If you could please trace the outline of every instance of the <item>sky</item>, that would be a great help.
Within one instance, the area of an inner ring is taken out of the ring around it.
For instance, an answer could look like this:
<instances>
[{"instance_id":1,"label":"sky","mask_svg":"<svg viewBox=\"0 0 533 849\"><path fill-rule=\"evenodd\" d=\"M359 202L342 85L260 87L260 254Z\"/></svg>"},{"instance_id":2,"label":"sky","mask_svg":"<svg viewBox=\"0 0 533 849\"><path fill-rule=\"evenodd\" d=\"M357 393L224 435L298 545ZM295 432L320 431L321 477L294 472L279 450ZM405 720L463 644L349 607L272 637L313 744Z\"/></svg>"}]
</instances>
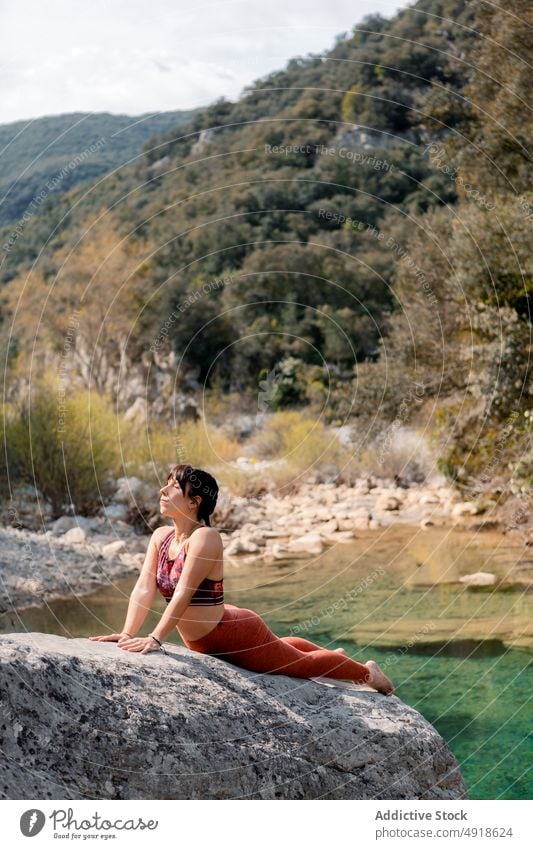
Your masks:
<instances>
[{"instance_id":1,"label":"sky","mask_svg":"<svg viewBox=\"0 0 533 849\"><path fill-rule=\"evenodd\" d=\"M205 106L222 96L236 100L245 86L273 70L282 68L290 58L329 50L338 34L351 31L367 14L379 12L388 18L408 4L407 0L217 0L54 0L0 0L0 29L3 45L0 72L0 123L74 112L107 112L132 115Z\"/></svg>"}]
</instances>

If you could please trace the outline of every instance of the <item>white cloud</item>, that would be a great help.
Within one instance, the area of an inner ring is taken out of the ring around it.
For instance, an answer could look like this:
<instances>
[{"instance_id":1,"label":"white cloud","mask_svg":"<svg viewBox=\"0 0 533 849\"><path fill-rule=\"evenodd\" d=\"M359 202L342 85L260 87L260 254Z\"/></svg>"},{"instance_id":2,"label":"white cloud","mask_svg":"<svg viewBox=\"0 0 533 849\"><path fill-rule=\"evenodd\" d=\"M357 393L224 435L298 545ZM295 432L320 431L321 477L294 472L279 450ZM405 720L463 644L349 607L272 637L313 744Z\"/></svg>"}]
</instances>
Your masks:
<instances>
[{"instance_id":1,"label":"white cloud","mask_svg":"<svg viewBox=\"0 0 533 849\"><path fill-rule=\"evenodd\" d=\"M272 0L268 3L251 0L193 3L183 0L110 0L82 0L25 0L4 0L0 17L4 63L0 70L0 84L4 93L0 113L1 123L53 114L82 111L105 111L135 115L150 112L189 108L209 103L221 96L234 100L248 83L284 65L292 56L323 52L332 46L336 34L349 30L371 11L391 16L406 0L302 0Z\"/></svg>"}]
</instances>

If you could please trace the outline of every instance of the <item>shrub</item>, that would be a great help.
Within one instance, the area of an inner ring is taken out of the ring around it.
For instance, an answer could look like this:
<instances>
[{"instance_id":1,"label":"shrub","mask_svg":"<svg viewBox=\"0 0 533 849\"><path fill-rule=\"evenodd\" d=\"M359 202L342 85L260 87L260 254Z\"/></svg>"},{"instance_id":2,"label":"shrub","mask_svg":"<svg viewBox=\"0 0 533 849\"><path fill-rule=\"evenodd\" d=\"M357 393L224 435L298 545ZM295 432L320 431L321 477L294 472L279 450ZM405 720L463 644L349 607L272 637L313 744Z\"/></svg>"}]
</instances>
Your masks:
<instances>
[{"instance_id":1,"label":"shrub","mask_svg":"<svg viewBox=\"0 0 533 849\"><path fill-rule=\"evenodd\" d=\"M83 391L64 397L54 394L53 387L41 386L24 402L18 402L8 414L4 423L4 452L1 474L4 491L18 485L28 484L36 487L51 505L53 516L59 516L72 504L78 513L91 515L112 494L114 478L119 469L120 454L117 440L113 438L114 418L110 403L106 398Z\"/></svg>"},{"instance_id":2,"label":"shrub","mask_svg":"<svg viewBox=\"0 0 533 849\"><path fill-rule=\"evenodd\" d=\"M422 429L407 427L398 424L397 427L387 426L368 447L366 456L369 463L369 471L381 477L392 478L398 477L409 483L420 483L432 477L437 470L436 459L434 453L430 448Z\"/></svg>"},{"instance_id":3,"label":"shrub","mask_svg":"<svg viewBox=\"0 0 533 849\"><path fill-rule=\"evenodd\" d=\"M341 444L335 432L325 427L320 420L296 411L279 411L267 419L263 429L254 438L252 442L255 451L260 458L285 461L272 466L268 476L275 486L282 489L297 487L308 475L314 475L317 480L344 479L357 463L349 449Z\"/></svg>"},{"instance_id":4,"label":"shrub","mask_svg":"<svg viewBox=\"0 0 533 849\"><path fill-rule=\"evenodd\" d=\"M141 428L130 423L121 423L121 439L124 474L137 476L158 487L162 486L168 468L174 463L187 463L209 470L218 465L235 459L241 452L240 446L220 429L207 425L203 419L196 422L188 421L178 424L176 428L170 428L155 421L147 428Z\"/></svg>"}]
</instances>

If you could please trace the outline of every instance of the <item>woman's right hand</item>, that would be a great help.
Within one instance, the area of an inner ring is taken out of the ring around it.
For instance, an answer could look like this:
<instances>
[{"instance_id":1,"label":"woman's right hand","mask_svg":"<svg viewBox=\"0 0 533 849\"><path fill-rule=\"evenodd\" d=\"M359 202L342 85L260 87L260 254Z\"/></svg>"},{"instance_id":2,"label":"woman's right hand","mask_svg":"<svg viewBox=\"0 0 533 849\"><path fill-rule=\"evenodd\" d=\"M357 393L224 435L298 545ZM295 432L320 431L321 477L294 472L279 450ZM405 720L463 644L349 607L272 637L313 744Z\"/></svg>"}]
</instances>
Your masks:
<instances>
[{"instance_id":1,"label":"woman's right hand","mask_svg":"<svg viewBox=\"0 0 533 849\"><path fill-rule=\"evenodd\" d=\"M129 634L123 632L119 634L117 633L107 635L97 636L93 636L89 637L90 640L99 641L111 641L116 642L119 644L131 638Z\"/></svg>"}]
</instances>

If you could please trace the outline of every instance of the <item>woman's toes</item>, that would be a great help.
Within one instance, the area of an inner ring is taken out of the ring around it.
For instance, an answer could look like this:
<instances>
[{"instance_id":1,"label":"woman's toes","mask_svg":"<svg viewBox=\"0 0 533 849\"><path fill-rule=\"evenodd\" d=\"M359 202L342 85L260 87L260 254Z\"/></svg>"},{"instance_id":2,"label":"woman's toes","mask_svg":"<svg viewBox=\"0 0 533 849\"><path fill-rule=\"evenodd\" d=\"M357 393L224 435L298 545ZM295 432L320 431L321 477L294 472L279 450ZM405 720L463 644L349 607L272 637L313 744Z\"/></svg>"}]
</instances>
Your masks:
<instances>
[{"instance_id":1,"label":"woman's toes","mask_svg":"<svg viewBox=\"0 0 533 849\"><path fill-rule=\"evenodd\" d=\"M385 695L391 695L395 692L395 688L389 678L384 673L375 661L371 660L365 664L369 670L370 674L370 677L367 684Z\"/></svg>"}]
</instances>

